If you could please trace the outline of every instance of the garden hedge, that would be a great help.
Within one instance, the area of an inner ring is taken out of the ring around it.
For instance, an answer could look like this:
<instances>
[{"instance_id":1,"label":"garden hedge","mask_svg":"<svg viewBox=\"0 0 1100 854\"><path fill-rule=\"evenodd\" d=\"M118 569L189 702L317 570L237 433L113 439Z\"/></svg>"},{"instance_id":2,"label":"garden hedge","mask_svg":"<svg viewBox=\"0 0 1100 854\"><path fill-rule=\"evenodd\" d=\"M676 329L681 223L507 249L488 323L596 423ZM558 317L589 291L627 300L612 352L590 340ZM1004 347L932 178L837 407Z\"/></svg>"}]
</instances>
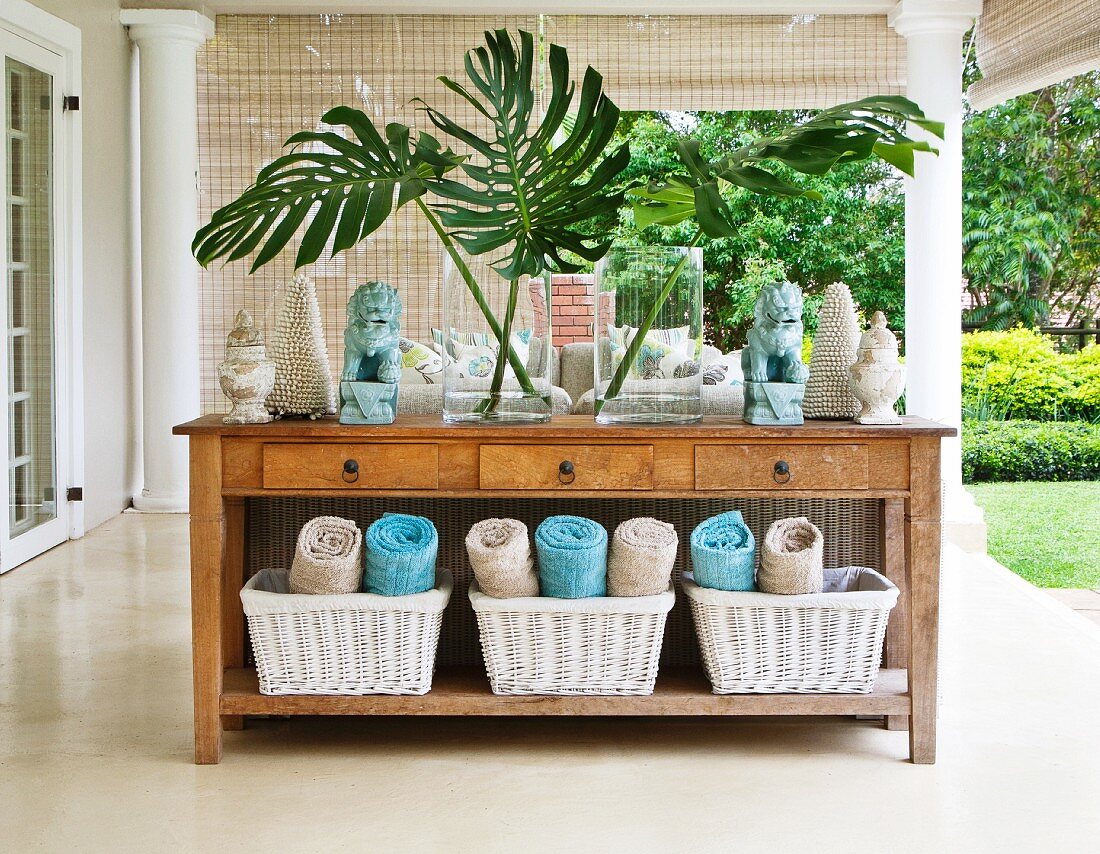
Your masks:
<instances>
[{"instance_id":1,"label":"garden hedge","mask_svg":"<svg viewBox=\"0 0 1100 854\"><path fill-rule=\"evenodd\" d=\"M1079 422L991 421L969 421L964 424L962 434L963 478L965 482L1004 481L1047 481L1100 480L1100 425Z\"/></svg>"},{"instance_id":2,"label":"garden hedge","mask_svg":"<svg viewBox=\"0 0 1100 854\"><path fill-rule=\"evenodd\" d=\"M1032 330L1018 328L1007 332L973 332L963 336L963 395L964 413L969 417L982 420L1025 419L1041 421L1070 420L1100 421L1100 347L1094 344L1074 353L1057 353L1049 339Z\"/></svg>"}]
</instances>

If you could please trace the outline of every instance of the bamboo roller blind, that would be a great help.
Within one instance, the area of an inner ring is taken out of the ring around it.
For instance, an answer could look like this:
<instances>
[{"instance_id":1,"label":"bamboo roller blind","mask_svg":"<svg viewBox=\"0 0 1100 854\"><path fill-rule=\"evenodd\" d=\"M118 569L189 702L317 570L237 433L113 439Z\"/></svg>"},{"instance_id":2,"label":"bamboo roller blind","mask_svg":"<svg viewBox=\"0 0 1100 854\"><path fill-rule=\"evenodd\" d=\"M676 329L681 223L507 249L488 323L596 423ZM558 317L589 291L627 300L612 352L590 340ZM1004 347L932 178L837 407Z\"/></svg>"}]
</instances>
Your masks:
<instances>
[{"instance_id":1,"label":"bamboo roller blind","mask_svg":"<svg viewBox=\"0 0 1100 854\"><path fill-rule=\"evenodd\" d=\"M609 94L622 109L697 110L820 108L873 93L903 93L904 45L880 16L531 16L506 17L379 15L219 16L215 37L199 53L200 220L242 192L261 167L280 154L282 141L298 130L319 127L319 117L331 106L344 103L363 110L381 125L394 120L431 131L430 123L408 103L418 95L463 122L473 121L472 111L435 81L441 73L462 79L464 51L481 43L485 28L527 29L568 48L576 79L590 63L604 75ZM334 371L341 356L346 300L357 283L380 278L400 288L405 307L404 330L409 337L430 341L428 328L439 323L441 252L428 227L409 205L363 244L330 260L324 256L308 272L315 281ZM250 277L247 262L212 266L200 279L202 404L204 412L227 410L215 373L234 314L241 307L249 309L269 337L294 259L289 251Z\"/></svg>"},{"instance_id":2,"label":"bamboo roller blind","mask_svg":"<svg viewBox=\"0 0 1100 854\"><path fill-rule=\"evenodd\" d=\"M985 0L975 33L976 56L984 77L969 88L968 94L973 107L981 111L1013 97L1100 68L1100 15L1096 0Z\"/></svg>"}]
</instances>

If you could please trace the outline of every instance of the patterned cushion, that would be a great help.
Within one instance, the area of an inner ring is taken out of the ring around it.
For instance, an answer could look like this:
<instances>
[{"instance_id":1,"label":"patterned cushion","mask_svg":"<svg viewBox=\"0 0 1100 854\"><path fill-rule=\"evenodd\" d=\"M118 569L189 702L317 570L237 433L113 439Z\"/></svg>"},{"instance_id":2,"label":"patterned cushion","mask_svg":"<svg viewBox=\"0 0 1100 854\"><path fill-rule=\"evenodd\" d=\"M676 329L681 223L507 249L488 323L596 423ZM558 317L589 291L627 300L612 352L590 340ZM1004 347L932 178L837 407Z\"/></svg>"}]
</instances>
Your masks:
<instances>
[{"instance_id":1,"label":"patterned cushion","mask_svg":"<svg viewBox=\"0 0 1100 854\"><path fill-rule=\"evenodd\" d=\"M743 382L743 373L741 365L741 354L739 350L704 361L702 384L706 386L741 386Z\"/></svg>"},{"instance_id":2,"label":"patterned cushion","mask_svg":"<svg viewBox=\"0 0 1100 854\"><path fill-rule=\"evenodd\" d=\"M442 358L431 348L421 343L402 337L399 341L399 346L402 356L402 366L401 381L403 385L433 384L441 382L443 367Z\"/></svg>"},{"instance_id":3,"label":"patterned cushion","mask_svg":"<svg viewBox=\"0 0 1100 854\"><path fill-rule=\"evenodd\" d=\"M496 341L489 333L452 331L449 342L445 343L445 331L432 327L431 331L436 350L444 359L449 369L453 363L461 362L457 370L460 377L479 376L491 376L495 366L497 351ZM529 357L533 330L527 328L511 333L511 345L521 363L527 367ZM505 378L514 378L515 375L510 363L505 368ZM491 364L486 375L479 372L485 369L485 359L489 359ZM461 347L463 355L458 354Z\"/></svg>"},{"instance_id":4,"label":"patterned cushion","mask_svg":"<svg viewBox=\"0 0 1100 854\"><path fill-rule=\"evenodd\" d=\"M468 345L452 341L452 357L449 361L447 368L448 374L462 378L489 379L495 371L497 359L497 347L485 345ZM506 368L506 377L511 372L511 367Z\"/></svg>"},{"instance_id":5,"label":"patterned cushion","mask_svg":"<svg viewBox=\"0 0 1100 854\"><path fill-rule=\"evenodd\" d=\"M635 362L630 368L629 377L639 379L683 378L698 373L697 341L689 336L689 326L668 329L651 329L646 335L638 352ZM631 326L615 327L608 324L608 336L613 366L617 367L638 330Z\"/></svg>"}]
</instances>

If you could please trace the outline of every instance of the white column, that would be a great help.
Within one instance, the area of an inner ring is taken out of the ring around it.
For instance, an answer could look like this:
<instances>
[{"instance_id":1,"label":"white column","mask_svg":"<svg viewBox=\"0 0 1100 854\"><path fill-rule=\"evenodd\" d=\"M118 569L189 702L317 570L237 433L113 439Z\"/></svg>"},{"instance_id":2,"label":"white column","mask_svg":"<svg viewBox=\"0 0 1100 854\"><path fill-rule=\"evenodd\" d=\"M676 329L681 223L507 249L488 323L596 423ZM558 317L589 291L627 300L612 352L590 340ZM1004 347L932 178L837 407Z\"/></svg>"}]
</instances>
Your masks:
<instances>
[{"instance_id":1,"label":"white column","mask_svg":"<svg viewBox=\"0 0 1100 854\"><path fill-rule=\"evenodd\" d=\"M928 117L946 123L945 140L939 140L914 127L914 138L928 138L939 151L939 156L918 155L915 179L906 180L906 275L906 310L905 339L907 374L906 412L961 427L962 128L962 38L981 10L981 0L901 0L889 16L889 23L907 42L907 96L918 104ZM944 513L949 535L967 547L984 549L984 526L980 511L961 485L961 441L956 438L943 441Z\"/></svg>"},{"instance_id":2,"label":"white column","mask_svg":"<svg viewBox=\"0 0 1100 854\"><path fill-rule=\"evenodd\" d=\"M140 243L142 294L143 490L134 497L134 508L149 512L183 512L188 506L188 448L186 438L171 436L172 426L198 416L200 395L199 359L198 265L189 251L197 224L197 90L196 57L198 48L214 34L214 22L196 12L181 10L123 9L119 16L139 50L140 102Z\"/></svg>"}]
</instances>

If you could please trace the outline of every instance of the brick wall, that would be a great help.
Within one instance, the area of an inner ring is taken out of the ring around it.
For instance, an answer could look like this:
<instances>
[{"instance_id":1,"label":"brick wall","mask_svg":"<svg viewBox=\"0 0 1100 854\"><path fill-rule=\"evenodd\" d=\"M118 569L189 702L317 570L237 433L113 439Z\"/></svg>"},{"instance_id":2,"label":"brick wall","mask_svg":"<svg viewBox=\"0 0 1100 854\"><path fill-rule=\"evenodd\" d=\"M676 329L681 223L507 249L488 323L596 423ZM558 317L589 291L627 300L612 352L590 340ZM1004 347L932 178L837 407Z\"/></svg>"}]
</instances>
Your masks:
<instances>
[{"instance_id":1,"label":"brick wall","mask_svg":"<svg viewBox=\"0 0 1100 854\"><path fill-rule=\"evenodd\" d=\"M594 281L592 275L554 275L551 285L551 292L553 344L559 347L565 344L579 342L592 342L594 311Z\"/></svg>"}]
</instances>

